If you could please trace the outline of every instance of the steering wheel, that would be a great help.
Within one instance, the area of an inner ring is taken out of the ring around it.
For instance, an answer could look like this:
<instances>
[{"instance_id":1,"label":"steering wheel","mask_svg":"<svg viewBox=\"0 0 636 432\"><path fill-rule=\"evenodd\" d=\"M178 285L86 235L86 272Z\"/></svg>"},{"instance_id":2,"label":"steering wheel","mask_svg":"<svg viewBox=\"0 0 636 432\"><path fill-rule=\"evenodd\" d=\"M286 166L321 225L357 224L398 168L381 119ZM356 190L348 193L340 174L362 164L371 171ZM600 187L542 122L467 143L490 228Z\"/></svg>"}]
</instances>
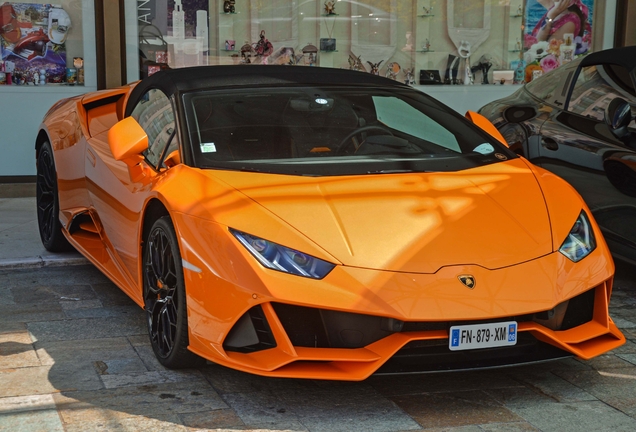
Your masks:
<instances>
[{"instance_id":1,"label":"steering wheel","mask_svg":"<svg viewBox=\"0 0 636 432\"><path fill-rule=\"evenodd\" d=\"M335 154L343 154L348 147L352 144L357 144L353 139L357 136L367 132L380 132L381 135L389 135L393 136L393 133L391 131L384 127L376 125L369 125L360 127L348 134L341 142L338 146L336 150ZM356 149L357 150L362 144L366 138L361 135L360 143Z\"/></svg>"}]
</instances>

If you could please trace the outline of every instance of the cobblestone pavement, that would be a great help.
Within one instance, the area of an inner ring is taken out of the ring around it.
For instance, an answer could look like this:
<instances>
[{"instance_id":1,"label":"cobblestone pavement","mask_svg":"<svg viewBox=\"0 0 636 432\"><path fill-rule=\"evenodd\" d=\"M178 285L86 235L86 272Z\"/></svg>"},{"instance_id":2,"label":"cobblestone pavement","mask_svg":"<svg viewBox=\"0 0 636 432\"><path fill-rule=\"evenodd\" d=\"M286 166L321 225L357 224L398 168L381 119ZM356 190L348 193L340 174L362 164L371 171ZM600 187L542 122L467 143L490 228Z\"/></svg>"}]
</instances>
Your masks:
<instances>
[{"instance_id":1,"label":"cobblestone pavement","mask_svg":"<svg viewBox=\"0 0 636 432\"><path fill-rule=\"evenodd\" d=\"M611 305L611 314L628 338L627 344L613 352L588 362L571 359L530 366L484 371L404 376L376 376L359 383L261 378L213 365L194 370L174 371L164 369L155 360L147 338L143 311L90 265L0 271L0 430L5 431L193 430L390 431L424 430L439 431L636 431L636 270L620 266Z\"/></svg>"}]
</instances>

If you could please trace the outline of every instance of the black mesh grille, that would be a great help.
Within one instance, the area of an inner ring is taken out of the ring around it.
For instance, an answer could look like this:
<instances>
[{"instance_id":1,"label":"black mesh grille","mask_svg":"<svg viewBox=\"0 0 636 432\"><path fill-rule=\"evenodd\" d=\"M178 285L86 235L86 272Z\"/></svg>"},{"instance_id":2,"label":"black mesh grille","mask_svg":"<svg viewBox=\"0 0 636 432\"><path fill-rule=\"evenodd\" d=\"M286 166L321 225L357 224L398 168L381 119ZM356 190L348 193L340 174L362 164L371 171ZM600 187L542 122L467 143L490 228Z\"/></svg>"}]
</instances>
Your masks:
<instances>
[{"instance_id":1,"label":"black mesh grille","mask_svg":"<svg viewBox=\"0 0 636 432\"><path fill-rule=\"evenodd\" d=\"M569 301L566 313L561 326L561 330L567 330L591 321L593 319L594 307L595 289L592 289L573 298Z\"/></svg>"}]
</instances>

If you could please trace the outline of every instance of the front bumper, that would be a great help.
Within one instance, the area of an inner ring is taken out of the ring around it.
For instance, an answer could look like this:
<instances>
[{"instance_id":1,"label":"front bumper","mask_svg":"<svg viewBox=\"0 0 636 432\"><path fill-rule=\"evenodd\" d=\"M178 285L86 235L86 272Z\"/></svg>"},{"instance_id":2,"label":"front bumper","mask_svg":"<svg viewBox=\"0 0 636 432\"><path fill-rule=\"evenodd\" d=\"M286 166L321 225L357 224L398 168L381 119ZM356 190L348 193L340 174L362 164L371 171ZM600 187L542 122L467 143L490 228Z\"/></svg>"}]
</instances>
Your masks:
<instances>
[{"instance_id":1,"label":"front bumper","mask_svg":"<svg viewBox=\"0 0 636 432\"><path fill-rule=\"evenodd\" d=\"M491 367L539 361L574 355L588 360L621 345L626 340L607 314L614 268L607 247L601 245L580 263L573 263L558 252L506 268L490 270L474 265L443 267L434 274L400 273L338 266L323 280L313 280L262 268L221 226L217 231L201 238L214 238L216 242L184 243L182 256L190 265L184 269L188 307L190 350L214 362L250 373L275 377L350 380L362 380L374 373L401 373ZM519 344L511 348L491 348L451 353L448 347L449 327L453 325L503 321L518 321ZM463 286L457 279L462 274L472 274L477 282L473 290Z\"/></svg>"},{"instance_id":2,"label":"front bumper","mask_svg":"<svg viewBox=\"0 0 636 432\"><path fill-rule=\"evenodd\" d=\"M518 322L519 341L516 346L451 352L448 347L449 328L453 325L472 324L481 321L403 322L383 317L339 312L267 302L253 307L244 315L252 324L258 342L240 347L231 346L231 340L251 340L236 334L242 331L252 331L244 323L233 327L223 345L222 356L214 358L215 362L255 374L276 377L346 380L362 380L374 373L409 373L458 370L507 366L556 359L574 355L583 359L589 359L622 345L625 339L607 313L610 283L606 282L567 301L558 327L552 318L555 309L522 316L483 320L489 322L514 320Z\"/></svg>"}]
</instances>

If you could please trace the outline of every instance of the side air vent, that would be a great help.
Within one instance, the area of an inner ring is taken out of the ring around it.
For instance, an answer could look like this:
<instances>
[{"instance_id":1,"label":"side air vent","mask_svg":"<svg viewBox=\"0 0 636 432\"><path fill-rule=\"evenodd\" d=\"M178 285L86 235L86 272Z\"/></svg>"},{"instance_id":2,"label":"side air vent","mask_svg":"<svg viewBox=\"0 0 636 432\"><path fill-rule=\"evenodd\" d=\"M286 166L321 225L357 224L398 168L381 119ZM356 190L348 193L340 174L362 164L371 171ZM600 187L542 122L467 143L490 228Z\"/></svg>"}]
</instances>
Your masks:
<instances>
[{"instance_id":1,"label":"side air vent","mask_svg":"<svg viewBox=\"0 0 636 432\"><path fill-rule=\"evenodd\" d=\"M261 306L259 305L250 309L241 317L230 331L223 344L225 350L244 353L249 353L259 351L276 347L276 343L270 327L266 319Z\"/></svg>"}]
</instances>

